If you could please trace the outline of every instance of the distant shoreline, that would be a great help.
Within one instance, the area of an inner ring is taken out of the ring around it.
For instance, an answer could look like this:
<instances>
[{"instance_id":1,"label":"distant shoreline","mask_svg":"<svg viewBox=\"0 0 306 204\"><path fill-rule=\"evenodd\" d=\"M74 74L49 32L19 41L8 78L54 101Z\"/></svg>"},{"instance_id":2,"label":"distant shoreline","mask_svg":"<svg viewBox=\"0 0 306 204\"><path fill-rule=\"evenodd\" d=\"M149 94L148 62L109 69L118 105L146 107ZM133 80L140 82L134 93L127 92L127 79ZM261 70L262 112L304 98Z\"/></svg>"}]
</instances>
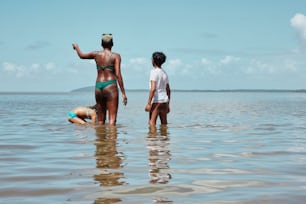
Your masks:
<instances>
[{"instance_id":1,"label":"distant shoreline","mask_svg":"<svg viewBox=\"0 0 306 204\"><path fill-rule=\"evenodd\" d=\"M170 91L175 92L306 92L306 89L215 89L217 90L209 89L185 89L187 90L181 89L173 89ZM94 88L96 88L92 86L90 87L85 87L73 90L70 91L72 92L83 92L94 91ZM150 90L146 89L128 89L125 91L130 92L147 92Z\"/></svg>"},{"instance_id":2,"label":"distant shoreline","mask_svg":"<svg viewBox=\"0 0 306 204\"><path fill-rule=\"evenodd\" d=\"M283 92L290 93L306 93L306 89L229 89L209 90L199 90L191 89L189 90L175 89L170 90L173 92L197 92L218 93L233 93L238 92L236 93L246 92L250 92L257 93L255 92L262 93L275 93L279 92L279 93ZM65 91L61 92L59 91L44 91L46 92L40 91L0 91L0 94L64 94L69 93L88 92L92 92L94 91L94 87L85 87L87 88L82 88L69 91ZM126 92L147 92L150 90L146 89L127 89Z\"/></svg>"}]
</instances>

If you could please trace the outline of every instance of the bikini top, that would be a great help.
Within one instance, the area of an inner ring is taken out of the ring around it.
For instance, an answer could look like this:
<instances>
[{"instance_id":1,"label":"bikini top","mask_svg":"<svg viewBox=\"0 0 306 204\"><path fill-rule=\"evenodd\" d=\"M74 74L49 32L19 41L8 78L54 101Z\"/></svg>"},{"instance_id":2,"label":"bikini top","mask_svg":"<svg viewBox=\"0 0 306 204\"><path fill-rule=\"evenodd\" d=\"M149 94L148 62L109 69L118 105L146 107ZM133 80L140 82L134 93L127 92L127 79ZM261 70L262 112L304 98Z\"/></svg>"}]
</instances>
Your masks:
<instances>
[{"instance_id":1,"label":"bikini top","mask_svg":"<svg viewBox=\"0 0 306 204\"><path fill-rule=\"evenodd\" d=\"M87 118L91 119L90 109L87 109L86 114Z\"/></svg>"},{"instance_id":2,"label":"bikini top","mask_svg":"<svg viewBox=\"0 0 306 204\"><path fill-rule=\"evenodd\" d=\"M103 66L101 65L97 65L97 69L101 69L105 70L103 69L108 69L112 71L114 71L114 69L115 69L113 65L107 65Z\"/></svg>"},{"instance_id":3,"label":"bikini top","mask_svg":"<svg viewBox=\"0 0 306 204\"><path fill-rule=\"evenodd\" d=\"M102 69L105 70L103 69L108 69L112 71L114 71L115 70L114 65L109 65L110 63L111 57L113 53L111 53L109 57L109 59L107 65L101 66L103 65L97 65L97 69Z\"/></svg>"}]
</instances>

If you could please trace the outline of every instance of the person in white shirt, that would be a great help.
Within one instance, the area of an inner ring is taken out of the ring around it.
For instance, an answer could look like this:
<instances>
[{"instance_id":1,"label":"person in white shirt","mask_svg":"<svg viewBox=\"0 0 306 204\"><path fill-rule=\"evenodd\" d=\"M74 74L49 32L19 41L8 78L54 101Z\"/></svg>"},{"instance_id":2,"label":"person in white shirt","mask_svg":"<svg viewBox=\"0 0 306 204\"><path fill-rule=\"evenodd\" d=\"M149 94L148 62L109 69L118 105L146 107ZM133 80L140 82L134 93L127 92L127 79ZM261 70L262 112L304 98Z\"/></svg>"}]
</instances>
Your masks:
<instances>
[{"instance_id":1,"label":"person in white shirt","mask_svg":"<svg viewBox=\"0 0 306 204\"><path fill-rule=\"evenodd\" d=\"M150 88L147 105L145 107L145 111L149 112L149 125L156 125L157 118L159 117L161 124L167 124L167 115L170 111L170 96L171 92L167 73L162 69L162 65L166 60L166 55L161 52L154 52L152 55L152 62L153 68L150 73Z\"/></svg>"}]
</instances>

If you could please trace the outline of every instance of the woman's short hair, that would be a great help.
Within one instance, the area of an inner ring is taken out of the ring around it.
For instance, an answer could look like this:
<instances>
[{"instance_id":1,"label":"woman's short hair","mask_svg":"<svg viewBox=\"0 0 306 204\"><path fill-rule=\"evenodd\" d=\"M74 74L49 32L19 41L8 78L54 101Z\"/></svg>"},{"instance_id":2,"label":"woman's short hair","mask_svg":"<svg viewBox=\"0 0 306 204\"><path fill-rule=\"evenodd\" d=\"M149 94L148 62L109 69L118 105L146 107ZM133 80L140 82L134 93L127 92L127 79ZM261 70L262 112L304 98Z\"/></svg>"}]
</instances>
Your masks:
<instances>
[{"instance_id":1,"label":"woman's short hair","mask_svg":"<svg viewBox=\"0 0 306 204\"><path fill-rule=\"evenodd\" d=\"M102 38L101 42L102 41L101 43L102 47L106 48L104 47L107 47L108 48L113 46L113 38L112 34L102 34Z\"/></svg>"}]
</instances>

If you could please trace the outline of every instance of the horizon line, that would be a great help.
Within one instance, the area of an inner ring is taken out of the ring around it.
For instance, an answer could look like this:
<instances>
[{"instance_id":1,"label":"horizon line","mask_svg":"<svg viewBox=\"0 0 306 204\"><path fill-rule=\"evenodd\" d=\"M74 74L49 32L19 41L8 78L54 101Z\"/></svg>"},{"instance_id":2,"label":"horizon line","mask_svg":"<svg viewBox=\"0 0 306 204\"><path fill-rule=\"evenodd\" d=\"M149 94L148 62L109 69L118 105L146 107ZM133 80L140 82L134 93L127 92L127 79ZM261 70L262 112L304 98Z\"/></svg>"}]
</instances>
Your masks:
<instances>
[{"instance_id":1,"label":"horizon line","mask_svg":"<svg viewBox=\"0 0 306 204\"><path fill-rule=\"evenodd\" d=\"M172 89L171 92L306 92L306 89ZM83 92L90 92L93 90L89 90L85 88L79 88L81 89L76 89L68 91L0 91L0 94L13 94L24 93L22 94L29 93L51 93L49 94L56 93L64 93ZM148 89L126 89L126 91L137 92L146 92L150 90Z\"/></svg>"}]
</instances>

